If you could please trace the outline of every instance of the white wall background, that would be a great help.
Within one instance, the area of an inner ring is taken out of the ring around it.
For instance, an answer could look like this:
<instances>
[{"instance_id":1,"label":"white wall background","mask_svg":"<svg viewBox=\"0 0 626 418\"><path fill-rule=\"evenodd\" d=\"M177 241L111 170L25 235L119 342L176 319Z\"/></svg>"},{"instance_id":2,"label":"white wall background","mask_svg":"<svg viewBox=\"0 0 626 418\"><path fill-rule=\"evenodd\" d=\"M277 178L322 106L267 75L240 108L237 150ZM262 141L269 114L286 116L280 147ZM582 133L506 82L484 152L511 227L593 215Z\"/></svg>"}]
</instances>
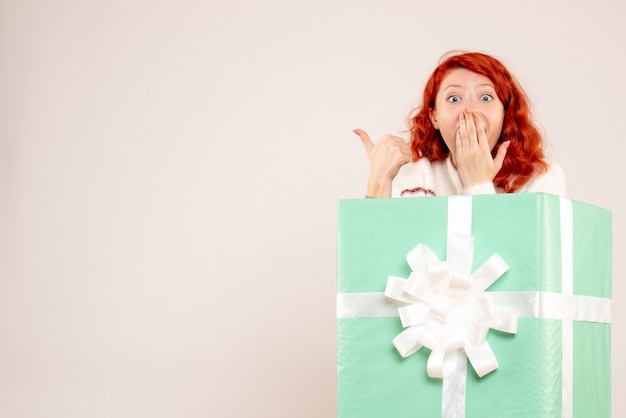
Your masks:
<instances>
[{"instance_id":1,"label":"white wall background","mask_svg":"<svg viewBox=\"0 0 626 418\"><path fill-rule=\"evenodd\" d=\"M626 402L623 397L626 339L623 277L626 273L623 182L626 40L625 4L609 0L535 0L513 3L492 0L406 1L319 0L314 2L279 0L77 1L0 0L0 417L331 417L335 407L335 206L338 199L364 195L368 161L352 128L361 127L375 136L403 131L408 113L418 101L424 83L444 51L457 48L484 51L500 57L518 77L534 103L535 115L550 139L549 155L560 162L567 174L570 197L611 209L614 216L613 414L626 417Z\"/></svg>"}]
</instances>

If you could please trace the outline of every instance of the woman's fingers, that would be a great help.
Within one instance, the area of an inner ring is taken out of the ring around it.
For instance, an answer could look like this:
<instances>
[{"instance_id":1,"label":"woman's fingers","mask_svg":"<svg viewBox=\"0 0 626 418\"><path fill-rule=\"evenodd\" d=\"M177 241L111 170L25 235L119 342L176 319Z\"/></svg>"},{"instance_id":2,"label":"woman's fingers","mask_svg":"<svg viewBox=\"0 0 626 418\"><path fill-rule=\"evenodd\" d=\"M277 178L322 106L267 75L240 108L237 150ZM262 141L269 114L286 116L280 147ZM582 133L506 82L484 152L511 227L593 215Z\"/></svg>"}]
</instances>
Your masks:
<instances>
[{"instance_id":1,"label":"woman's fingers","mask_svg":"<svg viewBox=\"0 0 626 418\"><path fill-rule=\"evenodd\" d=\"M400 165L403 165L411 160L412 156L410 145L404 139L391 135L385 134L372 149L372 155L375 155L380 161L385 161L385 165L389 166L392 171L397 171Z\"/></svg>"},{"instance_id":2,"label":"woman's fingers","mask_svg":"<svg viewBox=\"0 0 626 418\"><path fill-rule=\"evenodd\" d=\"M459 116L459 128L456 139L456 153L459 154L463 153L467 154L475 152L479 152L485 154L490 154L489 146L486 129L486 124L482 116L475 112L462 112Z\"/></svg>"},{"instance_id":3,"label":"woman's fingers","mask_svg":"<svg viewBox=\"0 0 626 418\"><path fill-rule=\"evenodd\" d=\"M480 113L476 112L464 111L459 116L459 128L456 138L455 161L462 183L466 187L482 182L492 180L501 168L507 152L508 142L502 144L493 158L487 134L487 126L486 121Z\"/></svg>"},{"instance_id":4,"label":"woman's fingers","mask_svg":"<svg viewBox=\"0 0 626 418\"><path fill-rule=\"evenodd\" d=\"M370 161L371 173L380 178L390 179L394 178L401 166L411 161L412 157L412 152L409 144L402 138L387 134L382 137L377 143L373 143L369 135L364 131L356 128L353 132L360 138L365 148Z\"/></svg>"},{"instance_id":5,"label":"woman's fingers","mask_svg":"<svg viewBox=\"0 0 626 418\"><path fill-rule=\"evenodd\" d=\"M360 129L354 129L353 131L361 140L369 156L374 152L386 155L395 154L403 157L407 157L410 161L412 154L409 143L401 138L387 134L382 137L377 144L374 144L369 135L364 131ZM404 160L407 158L402 158L400 159Z\"/></svg>"},{"instance_id":6,"label":"woman's fingers","mask_svg":"<svg viewBox=\"0 0 626 418\"><path fill-rule=\"evenodd\" d=\"M480 114L476 112L472 112L472 118L474 123L476 135L476 140L478 145L485 150L490 153L486 129L486 125L484 117Z\"/></svg>"},{"instance_id":7,"label":"woman's fingers","mask_svg":"<svg viewBox=\"0 0 626 418\"><path fill-rule=\"evenodd\" d=\"M476 146L479 142L477 134L477 129L475 121L475 115L469 112L464 114L464 118L466 127L467 135L468 140L466 145L470 149Z\"/></svg>"},{"instance_id":8,"label":"woman's fingers","mask_svg":"<svg viewBox=\"0 0 626 418\"><path fill-rule=\"evenodd\" d=\"M468 136L465 118L463 111L459 116L459 128L456 135L455 154L463 154L464 150L464 146L466 145L468 140Z\"/></svg>"},{"instance_id":9,"label":"woman's fingers","mask_svg":"<svg viewBox=\"0 0 626 418\"><path fill-rule=\"evenodd\" d=\"M409 144L404 139L390 135L386 135L383 139L388 141L391 149L395 150L397 157L397 162L402 165L407 163L411 161L412 157L412 152Z\"/></svg>"},{"instance_id":10,"label":"woman's fingers","mask_svg":"<svg viewBox=\"0 0 626 418\"><path fill-rule=\"evenodd\" d=\"M353 131L361 140L365 148L367 153L369 154L370 152L374 147L375 146L368 134L364 131L360 129L354 129Z\"/></svg>"},{"instance_id":11,"label":"woman's fingers","mask_svg":"<svg viewBox=\"0 0 626 418\"><path fill-rule=\"evenodd\" d=\"M410 144L403 139L389 134L385 135L374 145L369 135L364 131L356 128L353 132L360 138L365 148L370 164L370 172L368 180L368 184L367 195L373 197L391 197L391 185L401 166L411 161L412 155Z\"/></svg>"},{"instance_id":12,"label":"woman's fingers","mask_svg":"<svg viewBox=\"0 0 626 418\"><path fill-rule=\"evenodd\" d=\"M504 159L506 155L510 141L504 141L500 146L498 150L494 159L494 165L495 175L499 172L502 167Z\"/></svg>"}]
</instances>

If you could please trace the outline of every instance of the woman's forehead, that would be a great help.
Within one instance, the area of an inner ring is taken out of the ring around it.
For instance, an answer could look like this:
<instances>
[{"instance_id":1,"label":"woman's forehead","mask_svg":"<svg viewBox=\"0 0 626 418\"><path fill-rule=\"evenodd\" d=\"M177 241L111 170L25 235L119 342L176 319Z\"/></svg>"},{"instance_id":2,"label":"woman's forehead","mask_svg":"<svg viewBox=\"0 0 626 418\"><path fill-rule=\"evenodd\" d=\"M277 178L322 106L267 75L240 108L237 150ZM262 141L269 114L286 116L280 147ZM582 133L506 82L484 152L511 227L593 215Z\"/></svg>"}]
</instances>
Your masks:
<instances>
[{"instance_id":1,"label":"woman's forehead","mask_svg":"<svg viewBox=\"0 0 626 418\"><path fill-rule=\"evenodd\" d=\"M487 77L481 74L476 73L466 68L456 68L447 72L445 76L444 76L440 85L440 90L442 90L451 87L465 87L469 86L473 87L482 86L489 86L493 87L494 83Z\"/></svg>"}]
</instances>

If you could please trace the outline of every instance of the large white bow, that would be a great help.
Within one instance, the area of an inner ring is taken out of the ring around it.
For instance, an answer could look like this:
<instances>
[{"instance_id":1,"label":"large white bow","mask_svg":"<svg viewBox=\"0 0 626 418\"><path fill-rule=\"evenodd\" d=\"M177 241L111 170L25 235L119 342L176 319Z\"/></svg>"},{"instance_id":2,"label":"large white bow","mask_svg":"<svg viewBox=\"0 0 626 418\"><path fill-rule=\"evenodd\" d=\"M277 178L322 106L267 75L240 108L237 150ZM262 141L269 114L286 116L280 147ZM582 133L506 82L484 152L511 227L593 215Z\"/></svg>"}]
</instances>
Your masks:
<instances>
[{"instance_id":1,"label":"large white bow","mask_svg":"<svg viewBox=\"0 0 626 418\"><path fill-rule=\"evenodd\" d=\"M460 350L464 350L479 378L499 367L496 358L486 339L489 328L509 333L517 333L518 314L514 310L496 305L489 293L484 291L510 268L498 254L494 254L471 275L474 248L473 236L457 233L451 235L448 242L447 261L440 261L429 247L419 244L407 254L407 261L412 270L408 280L390 275L384 292L387 297L403 304L398 310L404 330L393 339L393 344L404 358L425 347L431 350L427 366L428 376L436 378L449 377L455 369Z\"/></svg>"}]
</instances>

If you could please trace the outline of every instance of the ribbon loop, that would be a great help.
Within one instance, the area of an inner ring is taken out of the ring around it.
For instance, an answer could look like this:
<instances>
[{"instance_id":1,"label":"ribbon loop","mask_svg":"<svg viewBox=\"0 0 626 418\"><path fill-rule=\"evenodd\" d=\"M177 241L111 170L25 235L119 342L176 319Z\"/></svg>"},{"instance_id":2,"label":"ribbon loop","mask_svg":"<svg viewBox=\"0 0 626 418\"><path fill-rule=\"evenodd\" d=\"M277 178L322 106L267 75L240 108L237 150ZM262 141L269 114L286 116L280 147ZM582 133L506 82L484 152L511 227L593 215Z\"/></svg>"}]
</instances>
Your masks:
<instances>
[{"instance_id":1,"label":"ribbon loop","mask_svg":"<svg viewBox=\"0 0 626 418\"><path fill-rule=\"evenodd\" d=\"M422 348L422 345L417 342L420 338L421 330L419 327L409 327L396 336L392 341L397 350L402 357L407 357L413 354Z\"/></svg>"},{"instance_id":2,"label":"ribbon loop","mask_svg":"<svg viewBox=\"0 0 626 418\"><path fill-rule=\"evenodd\" d=\"M406 256L407 262L413 272L422 273L422 275L426 275L426 271L425 268L431 263L435 263L439 261L439 260L435 254L427 245L419 244L410 251Z\"/></svg>"},{"instance_id":3,"label":"ribbon loop","mask_svg":"<svg viewBox=\"0 0 626 418\"><path fill-rule=\"evenodd\" d=\"M384 295L393 301L397 302L412 303L418 302L417 300L409 294L404 293L404 288L407 280L394 276L389 276L387 282L385 290Z\"/></svg>"},{"instance_id":4,"label":"ribbon loop","mask_svg":"<svg viewBox=\"0 0 626 418\"><path fill-rule=\"evenodd\" d=\"M470 277L466 275L457 272L453 272L450 276L450 284L448 290L448 296L460 296L466 294L469 290L471 286L472 281Z\"/></svg>"},{"instance_id":5,"label":"ribbon loop","mask_svg":"<svg viewBox=\"0 0 626 418\"><path fill-rule=\"evenodd\" d=\"M460 350L457 349L448 351L441 349L435 349L428 358L427 366L428 376L435 378L449 378L455 370L459 361L461 361Z\"/></svg>"},{"instance_id":6,"label":"ribbon loop","mask_svg":"<svg viewBox=\"0 0 626 418\"><path fill-rule=\"evenodd\" d=\"M485 342L478 344L471 342L466 342L465 351L470 362L479 377L482 377L487 374L496 369L498 365L496 358L488 343L485 340Z\"/></svg>"},{"instance_id":7,"label":"ribbon loop","mask_svg":"<svg viewBox=\"0 0 626 418\"><path fill-rule=\"evenodd\" d=\"M511 309L496 306L496 312L491 321L490 327L497 330L508 333L517 333L517 328L519 316L518 312Z\"/></svg>"},{"instance_id":8,"label":"ribbon loop","mask_svg":"<svg viewBox=\"0 0 626 418\"><path fill-rule=\"evenodd\" d=\"M510 268L503 259L496 253L495 253L476 270L472 275L472 286L471 288L473 292L483 292L488 288L501 276Z\"/></svg>"},{"instance_id":9,"label":"ribbon loop","mask_svg":"<svg viewBox=\"0 0 626 418\"><path fill-rule=\"evenodd\" d=\"M410 326L417 325L425 323L428 319L428 306L424 304L411 304L399 308L398 311L401 320L402 326L406 328Z\"/></svg>"}]
</instances>

